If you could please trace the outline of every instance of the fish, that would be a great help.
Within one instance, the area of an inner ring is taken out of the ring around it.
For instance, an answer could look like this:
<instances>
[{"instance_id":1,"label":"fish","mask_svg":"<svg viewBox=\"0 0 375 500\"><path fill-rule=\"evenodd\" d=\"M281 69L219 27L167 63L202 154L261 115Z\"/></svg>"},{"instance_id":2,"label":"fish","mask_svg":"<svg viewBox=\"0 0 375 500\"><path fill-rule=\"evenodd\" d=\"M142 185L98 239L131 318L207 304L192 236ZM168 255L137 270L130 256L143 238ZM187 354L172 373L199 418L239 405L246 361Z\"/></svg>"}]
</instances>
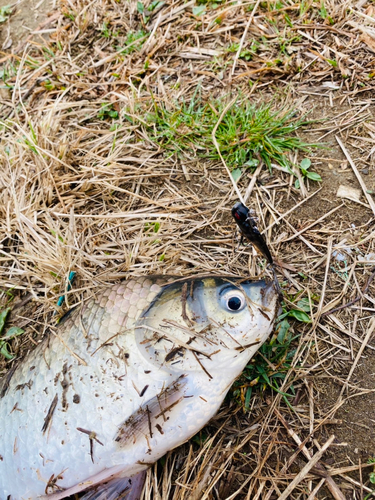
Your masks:
<instances>
[{"instance_id":1,"label":"fish","mask_svg":"<svg viewBox=\"0 0 375 500\"><path fill-rule=\"evenodd\" d=\"M216 276L181 278L140 276L131 278L98 291L74 309L53 328L40 344L4 376L0 382L0 499L23 500L47 499L58 500L86 490L85 499L117 498L117 493L126 490L131 498L132 483L143 484L137 479L154 463L166 453L190 439L215 415L234 381L271 332L278 312L278 297L274 283L226 276Z\"/></svg>"},{"instance_id":2,"label":"fish","mask_svg":"<svg viewBox=\"0 0 375 500\"><path fill-rule=\"evenodd\" d=\"M241 243L244 236L249 240L259 253L265 257L272 266L273 262L273 259L268 247L262 235L256 225L255 219L251 217L249 209L242 203L238 202L233 206L232 210L232 214L240 230L241 234Z\"/></svg>"}]
</instances>

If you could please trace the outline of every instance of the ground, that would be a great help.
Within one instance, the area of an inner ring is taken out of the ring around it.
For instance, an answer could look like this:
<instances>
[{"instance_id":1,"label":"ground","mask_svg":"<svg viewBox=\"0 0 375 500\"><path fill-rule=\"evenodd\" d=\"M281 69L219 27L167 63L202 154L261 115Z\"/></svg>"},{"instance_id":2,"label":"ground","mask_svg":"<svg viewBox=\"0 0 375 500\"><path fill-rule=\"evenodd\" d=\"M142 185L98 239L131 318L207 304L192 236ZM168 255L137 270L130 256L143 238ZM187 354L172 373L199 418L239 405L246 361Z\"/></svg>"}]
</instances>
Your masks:
<instances>
[{"instance_id":1,"label":"ground","mask_svg":"<svg viewBox=\"0 0 375 500\"><path fill-rule=\"evenodd\" d=\"M276 270L284 292L284 311L300 311L303 298L309 323L288 316L287 341L273 338L234 387L216 418L197 436L150 470L144 498L182 499L369 498L374 495L375 419L375 388L374 279L375 252L374 247L374 93L375 9L371 2L227 2L207 2L63 1L59 4L45 0L14 3L1 24L1 153L2 157L0 223L2 308L12 307L9 323L26 331L9 342L8 349L17 359L0 359L0 375L4 373L43 337L56 309L60 315L95 287L136 274L172 274L185 276L200 272L272 277L264 259L247 247L239 247L229 209L239 199L223 162L234 172L240 194L259 216L259 226L280 266ZM254 121L245 117L248 103L258 108L265 103L282 114L291 109L310 123L283 132L320 148L297 146L283 151L277 162L275 135L262 129L263 149L250 140ZM55 306L71 270L78 274L63 309ZM336 196L340 185L357 189L356 201ZM309 178L298 166L307 157L317 177ZM306 466L333 435L333 440L312 469ZM362 299L330 314L323 314L356 298ZM215 132L223 159L218 156L212 134ZM295 174L280 166L284 157ZM270 383L262 375L258 366L263 366Z\"/></svg>"}]
</instances>

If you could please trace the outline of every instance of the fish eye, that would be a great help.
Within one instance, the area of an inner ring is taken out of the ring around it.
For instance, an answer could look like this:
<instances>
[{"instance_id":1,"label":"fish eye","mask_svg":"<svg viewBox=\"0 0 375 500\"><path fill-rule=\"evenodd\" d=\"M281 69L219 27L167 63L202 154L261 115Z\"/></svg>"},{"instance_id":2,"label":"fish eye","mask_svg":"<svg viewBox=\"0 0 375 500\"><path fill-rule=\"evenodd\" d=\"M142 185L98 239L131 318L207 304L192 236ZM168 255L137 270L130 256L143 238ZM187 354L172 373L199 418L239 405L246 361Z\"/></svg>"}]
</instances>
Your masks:
<instances>
[{"instance_id":1,"label":"fish eye","mask_svg":"<svg viewBox=\"0 0 375 500\"><path fill-rule=\"evenodd\" d=\"M245 307L246 303L245 297L241 291L237 289L232 289L223 295L221 299L223 305L228 311L235 312L241 311Z\"/></svg>"}]
</instances>

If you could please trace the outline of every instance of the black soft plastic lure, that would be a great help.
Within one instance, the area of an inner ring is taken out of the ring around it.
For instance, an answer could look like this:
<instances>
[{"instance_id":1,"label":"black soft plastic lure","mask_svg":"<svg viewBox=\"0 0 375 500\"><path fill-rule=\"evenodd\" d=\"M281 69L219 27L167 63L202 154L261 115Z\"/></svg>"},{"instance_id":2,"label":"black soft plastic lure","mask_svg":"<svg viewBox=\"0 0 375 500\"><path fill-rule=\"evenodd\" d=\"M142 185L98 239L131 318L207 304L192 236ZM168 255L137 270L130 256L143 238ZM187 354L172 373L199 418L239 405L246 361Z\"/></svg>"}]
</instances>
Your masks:
<instances>
[{"instance_id":1,"label":"black soft plastic lure","mask_svg":"<svg viewBox=\"0 0 375 500\"><path fill-rule=\"evenodd\" d=\"M265 241L258 229L256 225L255 219L250 216L249 210L243 203L239 202L233 206L232 210L232 214L240 230L241 234L241 242L243 237L246 237L257 250L261 254L266 257L270 264L273 264L273 259Z\"/></svg>"}]
</instances>

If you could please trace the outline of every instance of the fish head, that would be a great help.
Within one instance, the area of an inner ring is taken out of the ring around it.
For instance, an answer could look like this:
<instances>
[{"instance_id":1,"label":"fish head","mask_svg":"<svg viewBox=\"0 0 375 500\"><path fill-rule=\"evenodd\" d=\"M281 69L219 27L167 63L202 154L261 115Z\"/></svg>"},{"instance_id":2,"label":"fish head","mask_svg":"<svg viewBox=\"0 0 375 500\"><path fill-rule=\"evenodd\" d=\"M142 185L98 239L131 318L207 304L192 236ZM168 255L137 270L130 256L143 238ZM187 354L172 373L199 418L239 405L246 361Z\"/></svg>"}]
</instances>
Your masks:
<instances>
[{"instance_id":1,"label":"fish head","mask_svg":"<svg viewBox=\"0 0 375 500\"><path fill-rule=\"evenodd\" d=\"M138 319L135 331L137 346L143 356L151 363L178 373L186 373L190 371L204 371L206 366L209 373L222 370L225 363L226 371L240 373L247 362L271 333L278 310L278 294L273 282L257 281L226 277L205 277L177 281L163 287L158 295Z\"/></svg>"}]
</instances>

